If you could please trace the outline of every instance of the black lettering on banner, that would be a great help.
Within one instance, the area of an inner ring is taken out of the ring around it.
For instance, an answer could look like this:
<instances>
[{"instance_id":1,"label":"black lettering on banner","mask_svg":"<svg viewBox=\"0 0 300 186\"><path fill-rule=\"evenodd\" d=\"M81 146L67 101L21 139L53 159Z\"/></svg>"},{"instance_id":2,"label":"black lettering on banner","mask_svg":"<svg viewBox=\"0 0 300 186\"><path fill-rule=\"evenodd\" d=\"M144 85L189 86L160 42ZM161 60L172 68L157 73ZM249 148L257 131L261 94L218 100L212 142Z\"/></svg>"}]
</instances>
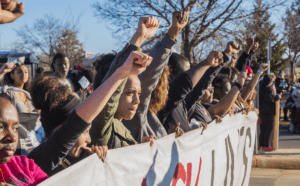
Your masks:
<instances>
[{"instance_id":1,"label":"black lettering on banner","mask_svg":"<svg viewBox=\"0 0 300 186\"><path fill-rule=\"evenodd\" d=\"M248 140L246 140L249 135L249 140L250 140L249 144L249 148L251 148L252 137L251 133L251 129L249 127L246 132L245 142L244 147L243 158L243 162L245 166L245 170L243 179L242 184L241 186L245 185L244 184L247 173L248 161L249 158L246 156L246 141Z\"/></svg>"},{"instance_id":2,"label":"black lettering on banner","mask_svg":"<svg viewBox=\"0 0 300 186\"><path fill-rule=\"evenodd\" d=\"M211 186L215 185L214 184L214 178L215 170L214 172L215 168L215 150L213 150L212 153L212 165L211 180Z\"/></svg>"},{"instance_id":3,"label":"black lettering on banner","mask_svg":"<svg viewBox=\"0 0 300 186\"><path fill-rule=\"evenodd\" d=\"M230 139L230 138L229 134L228 136L225 140L226 151L227 163L226 172L226 176L224 182L224 186L227 186L227 180L229 169L229 154L230 152L231 163L231 167L230 165L231 169L230 186L233 186L234 176L234 154L232 146Z\"/></svg>"}]
</instances>

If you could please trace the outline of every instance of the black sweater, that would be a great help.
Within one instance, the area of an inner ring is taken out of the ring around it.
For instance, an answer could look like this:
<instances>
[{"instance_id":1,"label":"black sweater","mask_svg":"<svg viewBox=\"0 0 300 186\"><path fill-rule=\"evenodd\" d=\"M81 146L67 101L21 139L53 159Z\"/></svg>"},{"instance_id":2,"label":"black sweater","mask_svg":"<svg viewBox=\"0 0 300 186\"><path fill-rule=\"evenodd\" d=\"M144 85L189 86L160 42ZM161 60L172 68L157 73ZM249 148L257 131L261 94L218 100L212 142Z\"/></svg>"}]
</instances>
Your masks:
<instances>
[{"instance_id":1,"label":"black sweater","mask_svg":"<svg viewBox=\"0 0 300 186\"><path fill-rule=\"evenodd\" d=\"M90 125L90 123L87 123L78 116L74 110L72 113L59 129L52 134L48 140L41 144L33 150L32 150L28 156L29 159L33 159L38 166L49 176L51 176L58 171L54 171L59 165L60 162L64 160L67 155L69 151L74 145L77 141L80 136Z\"/></svg>"}]
</instances>

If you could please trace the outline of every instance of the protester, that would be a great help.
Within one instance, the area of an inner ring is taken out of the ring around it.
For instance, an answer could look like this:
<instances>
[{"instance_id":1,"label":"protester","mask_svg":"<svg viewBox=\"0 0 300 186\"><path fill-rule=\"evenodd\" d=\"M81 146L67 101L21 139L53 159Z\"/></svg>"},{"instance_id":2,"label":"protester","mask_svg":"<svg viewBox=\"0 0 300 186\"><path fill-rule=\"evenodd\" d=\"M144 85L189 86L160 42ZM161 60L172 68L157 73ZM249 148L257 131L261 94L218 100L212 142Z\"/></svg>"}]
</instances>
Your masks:
<instances>
[{"instance_id":1,"label":"protester","mask_svg":"<svg viewBox=\"0 0 300 186\"><path fill-rule=\"evenodd\" d=\"M109 149L122 147L144 142L143 138L150 140L150 136L154 139L155 135L148 123L147 118L142 122L138 124L143 126L138 126L137 131L142 131L140 137L133 137L130 131L124 125L122 120L131 120L135 115L138 108L143 108L142 111L147 113L147 107L144 111L144 101L140 106L140 97L142 89L141 82L137 76L130 76L127 81L120 86L101 113L98 115L93 123L91 132L92 140L92 144L96 144L107 145ZM102 82L106 80L118 67L123 65L125 59L132 51L136 50L135 53L139 53L140 47L143 42L154 35L160 23L155 17L148 17L146 18L140 18L138 29L130 41L121 52L117 55L108 72ZM143 54L144 60L152 61L152 57ZM95 84L99 84L97 78ZM141 101L143 98L141 95ZM143 130L144 126L145 130Z\"/></svg>"},{"instance_id":2,"label":"protester","mask_svg":"<svg viewBox=\"0 0 300 186\"><path fill-rule=\"evenodd\" d=\"M118 87L125 82L128 77L134 75L136 76L143 71L144 71L151 61L143 58L144 55L140 53L132 53L123 66L117 69L115 73L89 96L82 104L79 99L73 96L72 92L67 87L60 84L58 79L54 77L41 77L35 81L32 87L33 103L42 110L41 117L42 124L48 137L47 141L46 141L32 151L27 157L34 159L37 164L49 175L51 175L69 166L71 162L67 159L72 158L79 162L82 150L87 150L91 153L95 151L100 158L103 159L106 153L106 147L94 147L90 149L87 146L91 141L89 134L90 124L94 119L103 109L107 103L111 98Z\"/></svg>"},{"instance_id":3,"label":"protester","mask_svg":"<svg viewBox=\"0 0 300 186\"><path fill-rule=\"evenodd\" d=\"M53 58L53 60L51 66L54 72L54 76L58 78L61 84L64 85L68 86L68 87L72 92L73 90L73 88L70 82L67 77L70 67L70 63L68 57L63 53L56 53Z\"/></svg>"},{"instance_id":4,"label":"protester","mask_svg":"<svg viewBox=\"0 0 300 186\"><path fill-rule=\"evenodd\" d=\"M41 169L33 160L29 159L25 156L18 156L14 154L18 145L18 134L19 122L18 113L14 105L10 102L9 98L6 94L0 93L0 118L1 122L0 127L0 170L1 176L0 185L12 186L15 185L30 185L35 186L43 181L49 177Z\"/></svg>"},{"instance_id":5,"label":"protester","mask_svg":"<svg viewBox=\"0 0 300 186\"><path fill-rule=\"evenodd\" d=\"M39 76L43 74L44 73L44 69L42 67L38 67L36 70L36 76Z\"/></svg>"},{"instance_id":6,"label":"protester","mask_svg":"<svg viewBox=\"0 0 300 186\"><path fill-rule=\"evenodd\" d=\"M105 54L101 59L96 61L96 69L97 73L95 79L94 85L94 89L95 89L100 86L102 81L109 70L109 68L116 56L117 55L111 54Z\"/></svg>"},{"instance_id":7,"label":"protester","mask_svg":"<svg viewBox=\"0 0 300 186\"><path fill-rule=\"evenodd\" d=\"M300 88L299 82L297 82L297 78L296 74L292 74L291 76L290 87L290 96L292 94L294 90Z\"/></svg>"},{"instance_id":8,"label":"protester","mask_svg":"<svg viewBox=\"0 0 300 186\"><path fill-rule=\"evenodd\" d=\"M153 63L140 75L141 87L140 103L136 114L132 120L128 121L124 121L124 125L129 129L135 139L140 143L143 137L149 136L153 134L155 139L158 139L162 137L167 136L167 132L164 128L162 124L156 114L163 107L163 103L159 103L162 107L158 110L152 111L153 105L148 106L151 102L151 100L155 100L160 99L164 97L166 102L167 92L167 84L157 86L157 85L161 78L166 83L168 83L166 74L168 70L167 64L168 60L172 53L173 46L177 43L176 38L182 29L184 28L188 21L189 13L189 9L182 12L174 12L172 16L172 24L166 35L164 36L162 40L157 42L150 52L149 56L153 57ZM155 97L151 97L152 93L156 88L160 91ZM164 76L161 75L166 68Z\"/></svg>"},{"instance_id":9,"label":"protester","mask_svg":"<svg viewBox=\"0 0 300 186\"><path fill-rule=\"evenodd\" d=\"M4 0L6 1L1 1L0 6L0 24L2 24L9 23L14 21L20 17L25 13L24 10L24 4L23 2L19 3L18 1L12 0Z\"/></svg>"},{"instance_id":10,"label":"protester","mask_svg":"<svg viewBox=\"0 0 300 186\"><path fill-rule=\"evenodd\" d=\"M286 108L290 109L291 115L290 113L291 120L289 128L289 131L292 133L298 133L300 129L300 91L299 89L295 89L292 93L290 97L287 99L285 104Z\"/></svg>"},{"instance_id":11,"label":"protester","mask_svg":"<svg viewBox=\"0 0 300 186\"><path fill-rule=\"evenodd\" d=\"M269 147L269 140L272 129L274 123L275 109L275 101L279 100L281 97L281 93L276 95L275 94L273 90L273 80L271 76L270 75L266 75L263 80L259 88L259 112L261 120L261 130L259 138L259 142L261 149L266 150L273 150L273 149Z\"/></svg>"},{"instance_id":12,"label":"protester","mask_svg":"<svg viewBox=\"0 0 300 186\"><path fill-rule=\"evenodd\" d=\"M275 82L276 92L277 94L284 93L284 94L288 92L289 92L290 89L289 80L285 78L285 74L283 70L282 70L278 72L278 78L276 78ZM284 107L283 106L284 117L284 121L288 121L287 113L288 109Z\"/></svg>"}]
</instances>

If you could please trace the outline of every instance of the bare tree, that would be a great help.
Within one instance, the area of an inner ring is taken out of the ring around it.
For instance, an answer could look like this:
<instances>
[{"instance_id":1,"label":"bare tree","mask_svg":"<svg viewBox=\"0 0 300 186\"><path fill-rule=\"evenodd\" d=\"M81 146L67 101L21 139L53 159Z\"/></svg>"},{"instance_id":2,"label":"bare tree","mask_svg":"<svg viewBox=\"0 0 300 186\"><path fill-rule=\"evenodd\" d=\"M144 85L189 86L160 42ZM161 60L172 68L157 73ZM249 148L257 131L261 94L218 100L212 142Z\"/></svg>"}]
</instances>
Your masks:
<instances>
[{"instance_id":1,"label":"bare tree","mask_svg":"<svg viewBox=\"0 0 300 186\"><path fill-rule=\"evenodd\" d=\"M51 61L57 51L61 51L66 52L71 62L74 62L74 64L78 64L78 60L82 59L82 54L84 51L81 43L78 41L77 36L78 30L76 26L79 20L77 19L73 24L71 21L63 22L51 15L45 15L44 17L36 20L32 26L26 24L18 30L15 30L20 39L18 42L18 47L26 51L32 52L36 54L36 56L40 56L40 62L47 66L50 66Z\"/></svg>"},{"instance_id":2,"label":"bare tree","mask_svg":"<svg viewBox=\"0 0 300 186\"><path fill-rule=\"evenodd\" d=\"M253 8L249 8L249 1L245 0L230 0L226 1L222 0L125 0L111 0L104 3L95 2L93 6L95 9L95 15L101 19L101 21L105 20L111 23L113 23L111 29L113 30L113 34L124 40L128 40L127 36L131 36L131 33L135 28L138 18L142 16L155 16L162 21L160 32L152 39L153 41L166 32L166 30L171 24L171 18L172 12L186 9L189 6L191 10L189 24L182 30L181 37L182 45L181 49L182 49L181 53L187 57L192 63L193 59L193 49L208 39L216 39L222 36L226 36L233 30L232 26L234 21L242 19L254 13ZM283 0L266 0L263 2L267 5L267 9L283 4Z\"/></svg>"},{"instance_id":3,"label":"bare tree","mask_svg":"<svg viewBox=\"0 0 300 186\"><path fill-rule=\"evenodd\" d=\"M77 33L74 31L68 29L63 32L62 35L62 37L58 37L57 40L57 46L56 50L59 51L63 52L69 57L70 61L70 65L71 67L76 66L78 65L80 61L82 61L85 57L85 52L82 45L77 38Z\"/></svg>"},{"instance_id":4,"label":"bare tree","mask_svg":"<svg viewBox=\"0 0 300 186\"><path fill-rule=\"evenodd\" d=\"M291 57L291 73L294 73L294 66L297 62L300 56L300 14L298 14L296 9L294 9L295 5L294 2L291 7L286 10L286 16L282 19L284 23L285 27L284 35L285 37L285 42L287 46L287 53L289 57L290 59Z\"/></svg>"}]
</instances>

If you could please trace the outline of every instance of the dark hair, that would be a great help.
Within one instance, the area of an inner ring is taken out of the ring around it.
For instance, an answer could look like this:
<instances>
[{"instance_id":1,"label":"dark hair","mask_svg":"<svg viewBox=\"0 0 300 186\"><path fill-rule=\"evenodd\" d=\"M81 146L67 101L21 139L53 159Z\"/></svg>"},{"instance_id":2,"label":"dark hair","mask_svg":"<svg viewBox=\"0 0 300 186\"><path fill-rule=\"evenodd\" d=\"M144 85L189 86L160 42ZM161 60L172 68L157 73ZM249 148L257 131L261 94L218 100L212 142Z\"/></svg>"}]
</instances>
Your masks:
<instances>
[{"instance_id":1,"label":"dark hair","mask_svg":"<svg viewBox=\"0 0 300 186\"><path fill-rule=\"evenodd\" d=\"M35 79L32 83L31 90L30 92L32 97L32 102L35 108L37 109L46 110L50 112L53 108L60 107L69 101L72 97L71 92L67 86L61 84L57 78L56 77L46 76L40 76Z\"/></svg>"},{"instance_id":2,"label":"dark hair","mask_svg":"<svg viewBox=\"0 0 300 186\"><path fill-rule=\"evenodd\" d=\"M231 78L232 74L232 69L229 67L224 67L220 70L219 74L221 74L225 75L229 78Z\"/></svg>"},{"instance_id":3,"label":"dark hair","mask_svg":"<svg viewBox=\"0 0 300 186\"><path fill-rule=\"evenodd\" d=\"M232 70L232 75L238 75L240 73L238 69L234 67L230 67Z\"/></svg>"},{"instance_id":4,"label":"dark hair","mask_svg":"<svg viewBox=\"0 0 300 186\"><path fill-rule=\"evenodd\" d=\"M222 89L225 84L229 82L228 76L223 74L218 74L214 79L212 83L212 86L216 89Z\"/></svg>"},{"instance_id":5,"label":"dark hair","mask_svg":"<svg viewBox=\"0 0 300 186\"><path fill-rule=\"evenodd\" d=\"M171 75L176 77L178 75L183 71L185 62L189 62L188 58L187 58L184 56L177 53L172 53L172 54L169 59L169 64L172 71L171 70Z\"/></svg>"},{"instance_id":6,"label":"dark hair","mask_svg":"<svg viewBox=\"0 0 300 186\"><path fill-rule=\"evenodd\" d=\"M45 70L41 67L38 67L36 70L36 74L37 76L42 74L44 71Z\"/></svg>"},{"instance_id":7,"label":"dark hair","mask_svg":"<svg viewBox=\"0 0 300 186\"><path fill-rule=\"evenodd\" d=\"M109 64L110 65L114 59L115 59L116 55L110 53L105 55L95 62L96 64L96 71L97 71L102 67Z\"/></svg>"},{"instance_id":8,"label":"dark hair","mask_svg":"<svg viewBox=\"0 0 300 186\"><path fill-rule=\"evenodd\" d=\"M54 63L55 63L57 59L62 59L68 56L65 55L67 54L61 53L63 52L58 52L58 54L57 52L53 58L52 62L51 67L53 70L54 71L55 71L54 67Z\"/></svg>"},{"instance_id":9,"label":"dark hair","mask_svg":"<svg viewBox=\"0 0 300 186\"><path fill-rule=\"evenodd\" d=\"M100 86L102 81L109 70L110 66L114 59L115 59L116 55L112 54L108 54L104 56L97 62L97 68L96 66L97 72L94 83L94 90L96 89Z\"/></svg>"},{"instance_id":10,"label":"dark hair","mask_svg":"<svg viewBox=\"0 0 300 186\"><path fill-rule=\"evenodd\" d=\"M25 66L27 69L27 66L23 64L19 65L21 64L16 64L16 67L10 72L5 74L4 79L4 84L7 85L12 85L14 84L14 80L11 78L11 74L15 72L15 70L21 66ZM28 80L24 85L23 89L26 91L30 91L31 77L31 76L28 71Z\"/></svg>"}]
</instances>

